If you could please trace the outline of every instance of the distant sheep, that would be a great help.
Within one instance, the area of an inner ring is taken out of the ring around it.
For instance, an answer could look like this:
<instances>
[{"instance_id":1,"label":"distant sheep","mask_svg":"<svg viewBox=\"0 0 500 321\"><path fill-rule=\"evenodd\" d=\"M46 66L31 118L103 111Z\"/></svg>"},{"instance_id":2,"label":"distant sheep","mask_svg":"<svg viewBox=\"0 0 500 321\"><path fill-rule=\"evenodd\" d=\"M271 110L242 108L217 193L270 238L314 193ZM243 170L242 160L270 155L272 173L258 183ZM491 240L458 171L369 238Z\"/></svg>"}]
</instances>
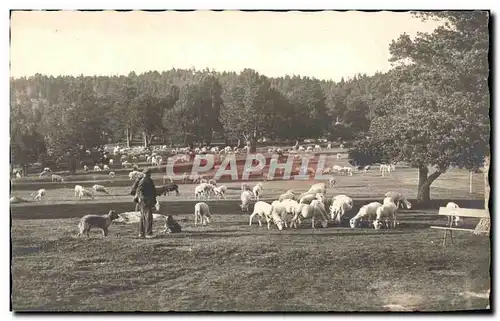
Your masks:
<instances>
[{"instance_id":1,"label":"distant sheep","mask_svg":"<svg viewBox=\"0 0 500 321\"><path fill-rule=\"evenodd\" d=\"M109 176L112 178L116 177L115 176L115 172L111 171L113 172L109 172Z\"/></svg>"},{"instance_id":2,"label":"distant sheep","mask_svg":"<svg viewBox=\"0 0 500 321\"><path fill-rule=\"evenodd\" d=\"M176 192L176 196L179 196L178 184L167 184L167 185L156 187L156 196L165 195L169 194L169 193L174 191Z\"/></svg>"},{"instance_id":3,"label":"distant sheep","mask_svg":"<svg viewBox=\"0 0 500 321\"><path fill-rule=\"evenodd\" d=\"M101 185L95 184L92 188L94 192L101 192L106 194L109 195L109 193L105 187Z\"/></svg>"},{"instance_id":4,"label":"distant sheep","mask_svg":"<svg viewBox=\"0 0 500 321\"><path fill-rule=\"evenodd\" d=\"M255 203L253 213L250 215L249 220L249 227L250 225L251 227L253 218L257 215L258 217L259 226L262 226L261 219L262 218L264 218L268 221L271 215L271 210L272 206L271 205L267 203L262 201L259 201Z\"/></svg>"},{"instance_id":5,"label":"distant sheep","mask_svg":"<svg viewBox=\"0 0 500 321\"><path fill-rule=\"evenodd\" d=\"M246 190L241 193L241 199L242 203L240 206L243 212L244 211L248 211L248 206L251 200L252 200L253 194L251 191Z\"/></svg>"},{"instance_id":6,"label":"distant sheep","mask_svg":"<svg viewBox=\"0 0 500 321\"><path fill-rule=\"evenodd\" d=\"M254 196L257 201L259 201L261 196L263 192L263 188L262 183L259 182L254 186L252 191Z\"/></svg>"},{"instance_id":7,"label":"distant sheep","mask_svg":"<svg viewBox=\"0 0 500 321\"><path fill-rule=\"evenodd\" d=\"M35 193L31 193L31 197L32 195L37 202L41 201L42 197L44 197L46 194L46 190L44 189L39 189L35 195Z\"/></svg>"},{"instance_id":8,"label":"distant sheep","mask_svg":"<svg viewBox=\"0 0 500 321\"><path fill-rule=\"evenodd\" d=\"M52 182L63 182L64 180L64 178L62 176L54 174L52 174L51 178Z\"/></svg>"},{"instance_id":9,"label":"distant sheep","mask_svg":"<svg viewBox=\"0 0 500 321\"><path fill-rule=\"evenodd\" d=\"M376 212L378 208L382 206L382 204L378 202L372 202L368 204L361 207L358 212L357 215L350 219L350 228L354 228L358 226L360 221L365 220L366 218L368 219L368 223L371 224L372 222L372 217L376 217L377 213Z\"/></svg>"},{"instance_id":10,"label":"distant sheep","mask_svg":"<svg viewBox=\"0 0 500 321\"><path fill-rule=\"evenodd\" d=\"M200 203L195 204L195 214L194 212L195 218L195 226L197 225L198 219L200 220L203 225L207 225L210 221L211 215L209 207L206 203L202 202L198 202Z\"/></svg>"},{"instance_id":11,"label":"distant sheep","mask_svg":"<svg viewBox=\"0 0 500 321\"><path fill-rule=\"evenodd\" d=\"M227 187L224 185L222 185L218 187L214 187L214 193L215 195L219 200L222 196L222 198L226 199L225 194L227 190Z\"/></svg>"},{"instance_id":12,"label":"distant sheep","mask_svg":"<svg viewBox=\"0 0 500 321\"><path fill-rule=\"evenodd\" d=\"M385 221L387 227L396 227L396 218L397 206L395 203L391 202L385 202L382 206L378 208L376 212L377 214L376 219L373 223L374 228L377 230L381 228L382 226L382 221ZM391 223L392 220L392 225Z\"/></svg>"}]
</instances>

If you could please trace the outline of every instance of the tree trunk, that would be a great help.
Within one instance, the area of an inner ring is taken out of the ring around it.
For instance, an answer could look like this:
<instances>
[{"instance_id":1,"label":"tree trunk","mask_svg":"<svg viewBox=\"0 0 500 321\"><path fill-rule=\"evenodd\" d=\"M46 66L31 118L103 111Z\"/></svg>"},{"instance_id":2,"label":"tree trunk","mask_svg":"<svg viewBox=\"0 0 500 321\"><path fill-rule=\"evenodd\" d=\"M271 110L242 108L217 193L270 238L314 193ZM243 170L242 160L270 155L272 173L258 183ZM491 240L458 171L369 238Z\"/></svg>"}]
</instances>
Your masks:
<instances>
[{"instance_id":1,"label":"tree trunk","mask_svg":"<svg viewBox=\"0 0 500 321\"><path fill-rule=\"evenodd\" d=\"M427 166L418 166L418 173L419 179L418 188L417 203L425 203L430 201L430 187L433 182L442 174L439 170L435 172L428 176L429 171Z\"/></svg>"},{"instance_id":2,"label":"tree trunk","mask_svg":"<svg viewBox=\"0 0 500 321\"><path fill-rule=\"evenodd\" d=\"M148 146L148 142L147 135L145 131L143 131L143 138L144 148L147 148Z\"/></svg>"},{"instance_id":3,"label":"tree trunk","mask_svg":"<svg viewBox=\"0 0 500 321\"><path fill-rule=\"evenodd\" d=\"M129 128L126 128L126 135L127 147L130 148L131 146L131 132Z\"/></svg>"},{"instance_id":4,"label":"tree trunk","mask_svg":"<svg viewBox=\"0 0 500 321\"><path fill-rule=\"evenodd\" d=\"M249 141L249 146L248 153L250 154L254 154L256 153L257 145L257 140L256 138L252 136Z\"/></svg>"}]
</instances>

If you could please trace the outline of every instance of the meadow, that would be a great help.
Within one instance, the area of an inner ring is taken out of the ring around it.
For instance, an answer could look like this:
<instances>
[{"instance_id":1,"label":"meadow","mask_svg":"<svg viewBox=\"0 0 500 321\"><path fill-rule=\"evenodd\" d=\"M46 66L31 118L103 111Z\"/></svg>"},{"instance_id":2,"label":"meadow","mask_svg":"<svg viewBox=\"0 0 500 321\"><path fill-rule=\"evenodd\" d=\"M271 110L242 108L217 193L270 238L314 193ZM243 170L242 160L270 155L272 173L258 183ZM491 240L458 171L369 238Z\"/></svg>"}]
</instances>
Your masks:
<instances>
[{"instance_id":1,"label":"meadow","mask_svg":"<svg viewBox=\"0 0 500 321\"><path fill-rule=\"evenodd\" d=\"M365 174L356 171L353 176L336 176L336 186L327 190L327 197L344 193L354 198L354 208L346 214L341 226L331 224L326 228L312 229L308 220L295 230L278 231L274 225L270 230L257 224L248 225L248 214L239 208L240 182L223 181L228 187L227 200L207 200L215 219L209 226L195 227L193 215L194 203L194 184L179 184L180 196L173 194L159 197L162 214L173 214L183 228L183 233L169 235L158 232L164 227L158 222L154 223L155 239L137 239L136 224L113 223L108 238L102 238L100 232L92 231L90 239L76 237L78 219L85 214L103 214L113 207L118 213L135 209L128 191L132 183L126 175L128 171L117 173L113 184L106 184L110 179L103 174L80 178L85 188L97 183L109 186L110 195L98 195L95 200L76 200L73 188L76 182L46 183L30 177L13 182L10 194L27 199L44 183L48 193L40 203L32 202L11 205L12 231L12 301L14 311L321 311L440 311L484 309L489 302L487 292L490 286L490 238L465 232L454 233L455 243L442 248L443 231L430 230L429 225L444 225L446 220L437 215L439 206L445 206L448 201L454 201L462 207L480 208L484 206L483 174L473 174L473 194L469 193L469 173L455 168L444 174L431 187L433 202L422 208L415 204L417 177L416 169L400 166L390 176L382 177L376 168ZM381 201L386 191L401 191L415 206L398 214L399 225L395 230L349 229L347 222L363 204L373 201ZM299 193L307 190L314 180L264 181L264 200L271 202L286 190L292 189ZM478 220L466 219L463 226L473 228ZM155 173L152 177L159 186L163 174ZM248 183L256 184L257 178Z\"/></svg>"}]
</instances>

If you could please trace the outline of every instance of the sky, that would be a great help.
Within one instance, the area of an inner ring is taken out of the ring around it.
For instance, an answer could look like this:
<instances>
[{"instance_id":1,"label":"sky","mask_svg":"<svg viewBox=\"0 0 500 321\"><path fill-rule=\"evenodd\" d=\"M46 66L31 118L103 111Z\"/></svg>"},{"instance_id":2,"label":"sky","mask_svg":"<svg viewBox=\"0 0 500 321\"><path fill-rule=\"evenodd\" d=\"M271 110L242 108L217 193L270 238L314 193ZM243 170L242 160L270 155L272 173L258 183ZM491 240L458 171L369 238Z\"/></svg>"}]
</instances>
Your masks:
<instances>
[{"instance_id":1,"label":"sky","mask_svg":"<svg viewBox=\"0 0 500 321\"><path fill-rule=\"evenodd\" d=\"M194 11L190 12L118 12L114 11L96 12L61 11L14 11L11 18L10 77L30 76L38 73L48 75L126 75L133 70L137 74L153 70L161 71L178 68L214 69L218 71L240 71L246 68L252 68L268 76L300 75L337 81L361 73L371 75L378 71L384 72L390 69L389 56L389 43L405 32L414 37L418 31L430 32L439 24L433 21L423 22L405 12L284 12Z\"/></svg>"}]
</instances>

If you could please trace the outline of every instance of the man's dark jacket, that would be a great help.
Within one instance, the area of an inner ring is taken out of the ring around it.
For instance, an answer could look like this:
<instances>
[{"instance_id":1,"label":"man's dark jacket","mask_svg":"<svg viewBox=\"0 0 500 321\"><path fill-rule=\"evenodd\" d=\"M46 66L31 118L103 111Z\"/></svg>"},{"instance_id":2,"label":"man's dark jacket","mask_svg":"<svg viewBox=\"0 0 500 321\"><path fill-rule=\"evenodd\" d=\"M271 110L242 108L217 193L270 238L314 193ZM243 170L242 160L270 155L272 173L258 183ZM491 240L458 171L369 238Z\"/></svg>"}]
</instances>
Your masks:
<instances>
[{"instance_id":1,"label":"man's dark jacket","mask_svg":"<svg viewBox=\"0 0 500 321\"><path fill-rule=\"evenodd\" d=\"M144 178L140 178L135 181L130 194L135 196L134 202L138 202L138 199L142 199L145 204L150 206L154 206L156 202L156 189L153 180L147 176L142 177Z\"/></svg>"}]
</instances>

